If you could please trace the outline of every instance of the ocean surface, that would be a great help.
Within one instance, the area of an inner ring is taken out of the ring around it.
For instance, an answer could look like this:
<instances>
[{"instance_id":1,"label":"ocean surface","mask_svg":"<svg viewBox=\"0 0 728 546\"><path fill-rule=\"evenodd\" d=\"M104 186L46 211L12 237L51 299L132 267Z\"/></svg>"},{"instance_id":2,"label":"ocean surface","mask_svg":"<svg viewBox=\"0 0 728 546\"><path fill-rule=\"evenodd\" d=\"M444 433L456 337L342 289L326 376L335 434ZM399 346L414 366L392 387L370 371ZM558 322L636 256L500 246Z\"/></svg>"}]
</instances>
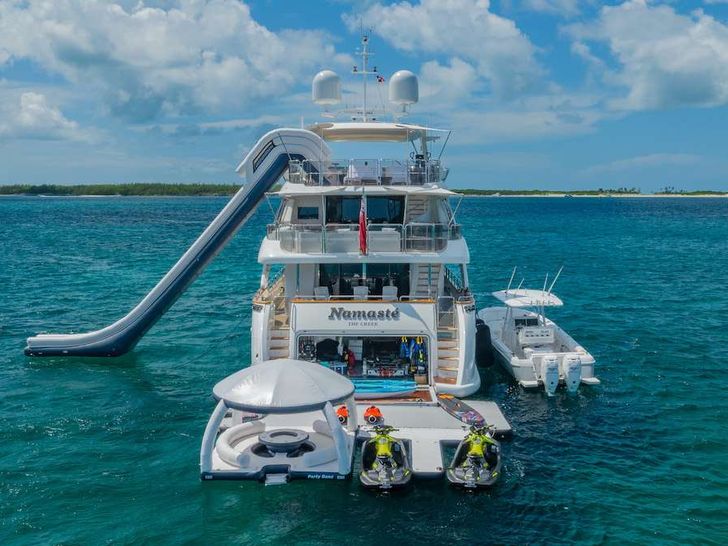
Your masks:
<instances>
[{"instance_id":1,"label":"ocean surface","mask_svg":"<svg viewBox=\"0 0 728 546\"><path fill-rule=\"evenodd\" d=\"M506 286L513 265L520 265L527 284L540 287L545 273L566 266L555 290L567 304L550 315L595 355L602 385L549 399L539 392L524 392L497 368L480 370L484 385L476 397L498 401L515 430L513 438L504 442L504 477L490 493L464 494L439 481L420 481L402 494L382 495L362 490L356 479L344 482L297 481L283 487L265 487L253 482L199 482L197 461L203 429L214 406L210 390L217 381L249 363L250 298L259 283L258 246L271 213L266 205L129 355L116 359L26 358L22 352L26 336L42 331L80 331L102 327L126 313L161 277L225 204L224 198L0 198L0 544L210 543L231 544L444 544L449 543L728 544L728 199L588 198L465 198L457 214L471 248L470 280L480 307L495 303L487 294Z\"/></svg>"}]
</instances>

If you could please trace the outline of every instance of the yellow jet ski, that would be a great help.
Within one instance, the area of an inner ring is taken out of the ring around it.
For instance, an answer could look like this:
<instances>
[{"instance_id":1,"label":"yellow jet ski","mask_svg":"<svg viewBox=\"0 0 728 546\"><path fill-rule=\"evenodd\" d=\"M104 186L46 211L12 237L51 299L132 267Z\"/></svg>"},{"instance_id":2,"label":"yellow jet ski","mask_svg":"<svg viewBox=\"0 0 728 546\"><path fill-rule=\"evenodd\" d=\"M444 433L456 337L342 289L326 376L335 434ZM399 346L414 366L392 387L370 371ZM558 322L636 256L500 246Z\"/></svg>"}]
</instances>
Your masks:
<instances>
[{"instance_id":1,"label":"yellow jet ski","mask_svg":"<svg viewBox=\"0 0 728 546\"><path fill-rule=\"evenodd\" d=\"M374 436L365 442L362 448L362 460L360 476L360 480L363 486L368 488L386 490L404 487L410 482L412 475L410 464L403 441L395 438L389 434L397 429L384 425L376 425L374 429Z\"/></svg>"}]
</instances>

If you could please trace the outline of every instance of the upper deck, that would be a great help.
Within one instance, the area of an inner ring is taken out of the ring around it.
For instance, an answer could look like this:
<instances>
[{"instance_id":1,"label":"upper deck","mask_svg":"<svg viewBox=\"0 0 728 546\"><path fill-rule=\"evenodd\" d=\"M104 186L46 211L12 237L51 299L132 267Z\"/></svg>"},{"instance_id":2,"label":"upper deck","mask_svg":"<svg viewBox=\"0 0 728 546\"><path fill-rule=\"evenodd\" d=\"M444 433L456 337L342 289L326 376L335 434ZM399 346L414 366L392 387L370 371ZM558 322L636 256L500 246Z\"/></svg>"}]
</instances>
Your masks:
<instances>
[{"instance_id":1,"label":"upper deck","mask_svg":"<svg viewBox=\"0 0 728 546\"><path fill-rule=\"evenodd\" d=\"M411 160L389 159L335 159L327 162L313 161L290 161L289 166L289 182L311 186L347 186L370 185L397 186L430 186L442 184L447 176L449 170L442 166L440 161L415 157Z\"/></svg>"}]
</instances>

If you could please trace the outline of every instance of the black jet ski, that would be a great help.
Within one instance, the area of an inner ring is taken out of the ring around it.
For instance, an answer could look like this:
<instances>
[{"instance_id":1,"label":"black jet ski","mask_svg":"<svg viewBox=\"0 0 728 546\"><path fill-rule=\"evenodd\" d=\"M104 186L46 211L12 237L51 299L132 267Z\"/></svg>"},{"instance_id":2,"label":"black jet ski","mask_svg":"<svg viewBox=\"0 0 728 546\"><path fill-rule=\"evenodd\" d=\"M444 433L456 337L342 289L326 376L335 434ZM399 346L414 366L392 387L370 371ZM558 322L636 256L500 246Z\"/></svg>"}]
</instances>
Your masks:
<instances>
[{"instance_id":1,"label":"black jet ski","mask_svg":"<svg viewBox=\"0 0 728 546\"><path fill-rule=\"evenodd\" d=\"M459 444L450 467L446 471L447 478L452 484L469 489L474 489L492 486L500 477L501 465L500 443L494 439L494 428L483 426L471 426L469 433Z\"/></svg>"},{"instance_id":2,"label":"black jet ski","mask_svg":"<svg viewBox=\"0 0 728 546\"><path fill-rule=\"evenodd\" d=\"M362 445L362 469L360 473L360 480L363 486L368 488L386 490L404 487L410 482L412 475L409 461L404 443L389 434L397 429L384 425L376 425L374 429L374 436Z\"/></svg>"}]
</instances>

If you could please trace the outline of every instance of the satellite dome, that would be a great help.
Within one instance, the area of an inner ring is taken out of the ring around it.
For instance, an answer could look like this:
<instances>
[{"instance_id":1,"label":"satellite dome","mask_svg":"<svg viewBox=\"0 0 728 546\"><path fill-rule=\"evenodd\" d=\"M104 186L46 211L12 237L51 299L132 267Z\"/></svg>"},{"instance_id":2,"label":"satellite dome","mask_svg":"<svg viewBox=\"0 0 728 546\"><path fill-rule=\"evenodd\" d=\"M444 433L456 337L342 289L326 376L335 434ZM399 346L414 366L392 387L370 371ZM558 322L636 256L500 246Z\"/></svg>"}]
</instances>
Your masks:
<instances>
[{"instance_id":1,"label":"satellite dome","mask_svg":"<svg viewBox=\"0 0 728 546\"><path fill-rule=\"evenodd\" d=\"M404 107L418 102L419 95L418 90L418 80L415 74L408 70L399 70L392 75L389 84L389 101L393 103Z\"/></svg>"},{"instance_id":2,"label":"satellite dome","mask_svg":"<svg viewBox=\"0 0 728 546\"><path fill-rule=\"evenodd\" d=\"M330 70L321 70L314 78L312 84L312 98L315 103L321 106L337 104L341 101L341 84L339 76L334 72Z\"/></svg>"}]
</instances>

